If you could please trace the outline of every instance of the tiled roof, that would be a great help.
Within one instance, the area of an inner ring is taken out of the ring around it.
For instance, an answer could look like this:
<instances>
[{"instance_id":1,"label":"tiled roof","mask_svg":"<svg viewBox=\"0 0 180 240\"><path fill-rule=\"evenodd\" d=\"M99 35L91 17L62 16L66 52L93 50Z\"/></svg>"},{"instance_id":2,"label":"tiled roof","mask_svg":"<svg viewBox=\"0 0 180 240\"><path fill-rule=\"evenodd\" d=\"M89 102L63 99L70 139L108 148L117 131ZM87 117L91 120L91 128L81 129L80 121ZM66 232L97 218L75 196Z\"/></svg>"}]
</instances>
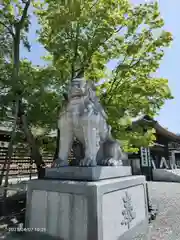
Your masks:
<instances>
[{"instance_id":1,"label":"tiled roof","mask_svg":"<svg viewBox=\"0 0 180 240\"><path fill-rule=\"evenodd\" d=\"M171 132L166 128L162 126L157 122L159 121L157 121L152 118L148 116L142 115L143 116L138 116L138 117L133 119L133 124L137 124L141 122L152 124L153 128L157 131L156 132L164 136L165 137L169 138L170 140L180 142L180 138L179 134L174 134L176 133Z\"/></svg>"}]
</instances>

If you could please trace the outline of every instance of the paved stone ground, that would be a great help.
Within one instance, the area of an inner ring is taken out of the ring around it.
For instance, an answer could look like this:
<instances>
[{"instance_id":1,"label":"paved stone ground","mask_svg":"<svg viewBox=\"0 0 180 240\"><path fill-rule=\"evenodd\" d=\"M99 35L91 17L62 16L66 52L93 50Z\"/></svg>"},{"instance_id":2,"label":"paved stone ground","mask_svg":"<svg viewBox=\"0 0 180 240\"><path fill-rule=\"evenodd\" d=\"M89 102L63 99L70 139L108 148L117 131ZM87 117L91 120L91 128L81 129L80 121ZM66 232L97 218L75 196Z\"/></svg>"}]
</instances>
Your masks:
<instances>
[{"instance_id":1,"label":"paved stone ground","mask_svg":"<svg viewBox=\"0 0 180 240\"><path fill-rule=\"evenodd\" d=\"M180 240L180 183L172 183L156 182L152 182L148 184L150 198L152 199L153 203L158 203L159 212L155 221L154 220L150 226L149 225L149 230L146 236L140 236L135 240ZM3 239L11 240L15 240L26 239L26 237L24 236L13 236L11 235L6 237Z\"/></svg>"}]
</instances>

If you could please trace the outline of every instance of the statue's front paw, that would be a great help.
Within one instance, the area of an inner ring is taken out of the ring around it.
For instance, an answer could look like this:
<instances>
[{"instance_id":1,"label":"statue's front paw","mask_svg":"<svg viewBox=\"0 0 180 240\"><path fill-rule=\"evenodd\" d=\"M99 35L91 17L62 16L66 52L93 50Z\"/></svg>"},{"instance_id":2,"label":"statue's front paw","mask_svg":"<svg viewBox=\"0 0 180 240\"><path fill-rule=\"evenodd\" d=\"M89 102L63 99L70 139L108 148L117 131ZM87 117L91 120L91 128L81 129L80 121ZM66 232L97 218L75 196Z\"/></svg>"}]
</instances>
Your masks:
<instances>
[{"instance_id":1,"label":"statue's front paw","mask_svg":"<svg viewBox=\"0 0 180 240\"><path fill-rule=\"evenodd\" d=\"M105 166L122 166L123 164L121 160L116 160L112 158L108 159L102 160L100 165Z\"/></svg>"},{"instance_id":2,"label":"statue's front paw","mask_svg":"<svg viewBox=\"0 0 180 240\"><path fill-rule=\"evenodd\" d=\"M69 163L66 161L64 161L58 158L59 159L56 159L52 165L52 168L56 168L69 166Z\"/></svg>"},{"instance_id":3,"label":"statue's front paw","mask_svg":"<svg viewBox=\"0 0 180 240\"><path fill-rule=\"evenodd\" d=\"M97 166L97 164L96 160L94 160L90 158L85 158L81 160L80 161L79 165L81 166L88 167L92 167Z\"/></svg>"}]
</instances>

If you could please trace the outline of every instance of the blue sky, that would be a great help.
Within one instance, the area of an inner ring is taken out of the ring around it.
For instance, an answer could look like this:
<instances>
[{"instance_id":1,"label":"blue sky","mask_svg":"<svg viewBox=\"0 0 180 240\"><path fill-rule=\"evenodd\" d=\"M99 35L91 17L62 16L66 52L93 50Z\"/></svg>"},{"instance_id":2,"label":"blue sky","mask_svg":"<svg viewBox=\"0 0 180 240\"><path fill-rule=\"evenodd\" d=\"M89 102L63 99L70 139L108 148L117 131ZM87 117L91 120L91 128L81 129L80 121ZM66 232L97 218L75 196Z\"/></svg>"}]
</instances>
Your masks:
<instances>
[{"instance_id":1,"label":"blue sky","mask_svg":"<svg viewBox=\"0 0 180 240\"><path fill-rule=\"evenodd\" d=\"M180 132L180 109L177 107L180 106L180 88L179 73L178 69L180 68L180 60L179 62L180 54L180 35L179 20L178 22L180 11L180 0L173 0L173 5L171 0L159 0L160 10L163 17L165 21L165 29L169 31L173 34L174 40L170 48L166 50L164 58L158 71L158 76L166 78L169 80L169 86L175 99L166 102L161 110L159 115L157 118L161 125L168 128L171 131L176 133ZM21 54L21 55L29 59L35 64L40 64L38 65L44 64L40 57L44 55L45 51L41 45L36 41L36 36L35 31L38 27L35 17L32 17L31 22L32 22L32 26L30 30L29 38L32 46L31 52L27 53L23 48ZM131 0L134 2L143 2L143 0Z\"/></svg>"},{"instance_id":2,"label":"blue sky","mask_svg":"<svg viewBox=\"0 0 180 240\"><path fill-rule=\"evenodd\" d=\"M170 88L175 100L167 101L161 111L157 119L162 125L166 127L171 131L176 132L174 133L180 132L180 112L178 108L180 104L180 88L179 73L178 69L180 68L179 62L180 50L180 30L178 22L180 11L180 0L159 0L161 13L165 21L165 28L173 34L174 41L173 42L171 48L167 49L159 70L158 75L168 79Z\"/></svg>"}]
</instances>

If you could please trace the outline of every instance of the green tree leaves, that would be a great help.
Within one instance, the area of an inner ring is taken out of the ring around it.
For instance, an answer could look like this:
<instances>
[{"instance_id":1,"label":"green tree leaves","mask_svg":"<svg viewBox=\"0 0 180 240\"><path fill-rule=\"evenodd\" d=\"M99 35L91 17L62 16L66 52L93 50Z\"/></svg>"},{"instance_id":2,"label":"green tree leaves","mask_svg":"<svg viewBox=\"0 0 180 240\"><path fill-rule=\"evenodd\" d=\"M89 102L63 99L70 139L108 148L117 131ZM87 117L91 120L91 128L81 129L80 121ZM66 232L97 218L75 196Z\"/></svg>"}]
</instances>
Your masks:
<instances>
[{"instance_id":1,"label":"green tree leaves","mask_svg":"<svg viewBox=\"0 0 180 240\"><path fill-rule=\"evenodd\" d=\"M102 84L98 87L98 94L106 108L109 117L109 121L113 128L114 135L118 138L124 140L130 148L138 143L145 144L151 143L153 139L153 130L148 130L146 134L142 133L141 129L137 129L130 133L126 130L131 124L131 118L141 114L153 116L157 113L164 103L165 100L172 98L166 79L154 77L154 74L158 69L164 54L164 48L169 46L172 40L172 35L168 32L161 30L164 24L163 20L160 15L158 3L147 3L136 6L131 5L128 1L122 0L78 1L80 0L62 2L64 1L46 1L48 4L47 11L38 11L38 17L42 27L40 33L40 41L45 47L52 57L54 66L61 74L63 81L70 81L80 69L84 71L86 78ZM113 59L119 59L118 64L112 72L107 69L107 63Z\"/></svg>"},{"instance_id":2,"label":"green tree leaves","mask_svg":"<svg viewBox=\"0 0 180 240\"><path fill-rule=\"evenodd\" d=\"M76 0L72 1L48 0L43 1L31 1L40 24L39 39L40 43L43 44L49 55L45 57L48 61L47 67L37 67L26 61L21 62L19 77L23 91L23 100L31 126L36 128L40 127L46 129L46 134L56 127L56 123L57 111L63 107L63 93L68 82L80 72L84 72L86 78L92 80L98 84L97 92L104 106L109 117L109 122L112 126L114 136L122 140L127 148L132 151L134 146L151 144L154 139L153 130L149 129L145 134L141 127L127 131L132 122L132 118L141 114L155 116L166 100L172 98L166 79L155 77L156 72L164 55L165 48L169 46L172 40L172 34L162 29L164 22L160 15L158 3L146 3L135 6L130 4L128 0L104 0L94 1ZM7 1L5 6L4 3L0 16L0 27L8 42L7 47L12 45L10 36L14 33L14 28L23 15L23 7L25 3L21 1ZM27 37L27 33L30 25L30 19L28 15L24 19L21 35L21 40L26 48L30 49ZM12 93L8 72L11 67L10 65L4 66L4 57L0 65L4 70L4 79L7 79L8 91ZM106 65L113 60L118 60L117 64L112 71ZM10 53L9 48L3 48L3 57L7 52ZM16 4L17 13L11 8ZM3 41L0 33L0 43Z\"/></svg>"}]
</instances>

